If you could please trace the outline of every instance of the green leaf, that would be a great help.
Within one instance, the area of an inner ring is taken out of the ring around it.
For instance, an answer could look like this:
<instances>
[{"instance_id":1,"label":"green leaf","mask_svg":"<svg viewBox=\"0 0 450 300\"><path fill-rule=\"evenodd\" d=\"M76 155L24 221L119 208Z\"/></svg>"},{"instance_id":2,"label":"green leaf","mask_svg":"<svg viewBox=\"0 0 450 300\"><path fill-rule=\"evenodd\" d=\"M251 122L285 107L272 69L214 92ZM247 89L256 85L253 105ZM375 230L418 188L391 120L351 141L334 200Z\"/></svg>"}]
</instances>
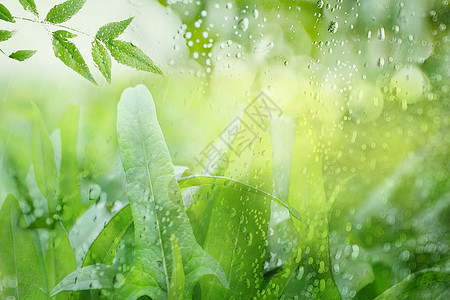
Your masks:
<instances>
[{"instance_id":1,"label":"green leaf","mask_svg":"<svg viewBox=\"0 0 450 300\"><path fill-rule=\"evenodd\" d=\"M185 275L183 270L183 266L181 254L179 246L176 238L173 234L171 238L172 256L173 254L172 273L168 297L169 300L182 300L184 291L185 279Z\"/></svg>"},{"instance_id":2,"label":"green leaf","mask_svg":"<svg viewBox=\"0 0 450 300\"><path fill-rule=\"evenodd\" d=\"M84 290L107 289L114 289L114 281L117 277L118 270L111 266L100 264L95 264L97 265L92 265L76 270L68 275L51 291L50 296L52 297L64 291L77 291Z\"/></svg>"},{"instance_id":3,"label":"green leaf","mask_svg":"<svg viewBox=\"0 0 450 300\"><path fill-rule=\"evenodd\" d=\"M56 208L58 203L59 187L59 181L54 152L50 137L44 123L40 112L37 106L33 102L33 117L34 121L33 130L33 163L36 180L42 193L47 200L48 211L51 219L56 212Z\"/></svg>"},{"instance_id":4,"label":"green leaf","mask_svg":"<svg viewBox=\"0 0 450 300\"><path fill-rule=\"evenodd\" d=\"M115 39L121 35L133 20L135 18L133 17L130 18L122 21L109 23L101 27L98 31L96 35L96 38L106 43L107 42L111 40Z\"/></svg>"},{"instance_id":5,"label":"green leaf","mask_svg":"<svg viewBox=\"0 0 450 300\"><path fill-rule=\"evenodd\" d=\"M0 252L0 261L1 271L0 276L2 283L2 287L1 294L4 299L38 299L49 299L42 290L45 285L40 266L37 251L31 235L30 231L26 229L26 222L18 201L13 195L9 195L3 203L0 213L0 239L1 243Z\"/></svg>"},{"instance_id":6,"label":"green leaf","mask_svg":"<svg viewBox=\"0 0 450 300\"><path fill-rule=\"evenodd\" d=\"M117 248L125 233L132 224L133 220L130 206L127 205L114 215L104 228L96 238L89 248L84 259L82 266L92 265L98 262L105 264L112 264Z\"/></svg>"},{"instance_id":7,"label":"green leaf","mask_svg":"<svg viewBox=\"0 0 450 300\"><path fill-rule=\"evenodd\" d=\"M111 54L117 62L131 67L140 70L154 73L162 75L162 72L146 54L140 49L136 46L131 43L118 40L112 40L105 43Z\"/></svg>"},{"instance_id":8,"label":"green leaf","mask_svg":"<svg viewBox=\"0 0 450 300\"><path fill-rule=\"evenodd\" d=\"M50 289L55 287L59 282L76 269L75 257L66 231L60 221L55 221L55 228L50 231L50 237L48 241L48 248L45 259L45 263L47 268L47 275L49 287ZM67 295L61 295L56 299L68 299Z\"/></svg>"},{"instance_id":9,"label":"green leaf","mask_svg":"<svg viewBox=\"0 0 450 300\"><path fill-rule=\"evenodd\" d=\"M304 220L300 222L292 218L294 225L302 238L294 251L280 270L269 280L263 293L267 295L269 299L277 299L281 296L291 298L303 291L308 298L340 299L340 295L331 273L328 233L328 223L326 211L326 201L322 173L322 165L320 149L315 133L309 118L305 113L298 117L297 132L295 140L293 156L290 173L289 190L289 204L300 212Z\"/></svg>"},{"instance_id":10,"label":"green leaf","mask_svg":"<svg viewBox=\"0 0 450 300\"><path fill-rule=\"evenodd\" d=\"M144 85L124 90L118 106L117 130L119 147L127 180L127 190L134 221L136 241L134 265L123 284L119 287L115 294L116 298L138 297L146 295L154 299L166 297L170 282L169 271L173 264L170 237L174 234L181 246L180 250L183 262L184 273L186 273L184 295L189 298L198 280L205 275L216 275L224 285L228 285L226 277L219 263L201 248L196 241L183 204L169 152L156 117L156 111L151 94Z\"/></svg>"},{"instance_id":11,"label":"green leaf","mask_svg":"<svg viewBox=\"0 0 450 300\"><path fill-rule=\"evenodd\" d=\"M9 55L10 58L15 60L22 61L26 60L32 57L37 51L35 50L19 50Z\"/></svg>"},{"instance_id":12,"label":"green leaf","mask_svg":"<svg viewBox=\"0 0 450 300\"><path fill-rule=\"evenodd\" d=\"M64 30L58 30L54 32L53 31L53 35L58 37L59 38L67 39L72 38L74 38L78 36L74 33Z\"/></svg>"},{"instance_id":13,"label":"green leaf","mask_svg":"<svg viewBox=\"0 0 450 300\"><path fill-rule=\"evenodd\" d=\"M79 122L79 106L71 105L67 109L63 117L61 128L61 164L59 181L60 183L59 190L60 190L62 210L61 216L63 224L69 229L78 218L83 209L81 201L80 182L81 178L79 173L77 155L77 142Z\"/></svg>"},{"instance_id":14,"label":"green leaf","mask_svg":"<svg viewBox=\"0 0 450 300\"><path fill-rule=\"evenodd\" d=\"M98 40L94 40L92 43L92 56L95 64L98 69L102 74L104 76L108 83L111 83L111 59L110 55L105 48Z\"/></svg>"},{"instance_id":15,"label":"green leaf","mask_svg":"<svg viewBox=\"0 0 450 300\"><path fill-rule=\"evenodd\" d=\"M15 31L1 30L0 31L0 42L5 41L11 38L15 33Z\"/></svg>"},{"instance_id":16,"label":"green leaf","mask_svg":"<svg viewBox=\"0 0 450 300\"><path fill-rule=\"evenodd\" d=\"M97 85L97 84L92 75L80 52L74 44L66 39L64 36L68 37L73 35L68 32L60 31L53 33L53 39L52 41L54 54L58 58L67 66L72 69L91 82Z\"/></svg>"},{"instance_id":17,"label":"green leaf","mask_svg":"<svg viewBox=\"0 0 450 300\"><path fill-rule=\"evenodd\" d=\"M301 216L295 209L291 207L281 200L270 194L252 186L231 178L220 176L198 175L192 175L194 176L183 177L178 180L181 189L190 187L201 186L212 186L212 185L225 187L247 193L253 194L265 199L273 201L279 204L288 209L290 213L293 217L299 221L301 221Z\"/></svg>"},{"instance_id":18,"label":"green leaf","mask_svg":"<svg viewBox=\"0 0 450 300\"><path fill-rule=\"evenodd\" d=\"M45 20L51 23L55 24L59 24L67 21L75 15L85 4L86 0L69 0L64 2L53 7L48 13Z\"/></svg>"},{"instance_id":19,"label":"green leaf","mask_svg":"<svg viewBox=\"0 0 450 300\"><path fill-rule=\"evenodd\" d=\"M424 289L433 284L439 282L443 282L447 284L447 288L450 281L450 273L448 268L438 268L425 269L410 275L403 280L399 283L390 288L374 299L376 300L403 299L411 297L414 292L419 290Z\"/></svg>"},{"instance_id":20,"label":"green leaf","mask_svg":"<svg viewBox=\"0 0 450 300\"><path fill-rule=\"evenodd\" d=\"M0 2L0 19L8 22L15 23L15 20L8 9L3 5Z\"/></svg>"},{"instance_id":21,"label":"green leaf","mask_svg":"<svg viewBox=\"0 0 450 300\"><path fill-rule=\"evenodd\" d=\"M24 9L33 13L34 15L39 16L38 11L37 13L36 5L34 0L19 0L20 4L22 5Z\"/></svg>"}]
</instances>

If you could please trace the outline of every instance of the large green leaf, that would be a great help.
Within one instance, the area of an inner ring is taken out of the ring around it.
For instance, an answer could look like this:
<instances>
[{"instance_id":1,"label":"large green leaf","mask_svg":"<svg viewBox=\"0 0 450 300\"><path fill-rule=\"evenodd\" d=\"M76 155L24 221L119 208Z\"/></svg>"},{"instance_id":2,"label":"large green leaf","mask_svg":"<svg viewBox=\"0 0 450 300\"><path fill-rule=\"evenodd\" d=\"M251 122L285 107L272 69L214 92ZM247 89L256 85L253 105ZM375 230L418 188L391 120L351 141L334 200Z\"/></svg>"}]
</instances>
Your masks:
<instances>
[{"instance_id":1,"label":"large green leaf","mask_svg":"<svg viewBox=\"0 0 450 300\"><path fill-rule=\"evenodd\" d=\"M20 4L22 5L24 9L33 13L34 15L39 16L38 11L37 13L36 5L34 0L19 0Z\"/></svg>"},{"instance_id":2,"label":"large green leaf","mask_svg":"<svg viewBox=\"0 0 450 300\"><path fill-rule=\"evenodd\" d=\"M121 35L133 20L134 18L135 17L131 17L131 18L121 21L109 23L101 27L98 31L96 35L96 38L106 43L107 42L111 40L115 39Z\"/></svg>"},{"instance_id":3,"label":"large green leaf","mask_svg":"<svg viewBox=\"0 0 450 300\"><path fill-rule=\"evenodd\" d=\"M375 298L375 300L402 299L409 298L416 292L422 289L424 289L435 283L441 282L445 283L448 289L450 282L450 270L447 268L433 268L420 271L410 275L400 282L384 292L382 294Z\"/></svg>"},{"instance_id":4,"label":"large green leaf","mask_svg":"<svg viewBox=\"0 0 450 300\"><path fill-rule=\"evenodd\" d=\"M37 106L33 103L33 117L34 121L33 130L33 164L36 180L42 193L47 200L49 217L53 218L57 210L59 190L59 181L54 152L50 137L44 123L40 112Z\"/></svg>"},{"instance_id":5,"label":"large green leaf","mask_svg":"<svg viewBox=\"0 0 450 300\"><path fill-rule=\"evenodd\" d=\"M110 82L111 84L111 59L110 55L105 48L98 40L94 40L92 43L92 56L95 64L98 69L105 78L109 84Z\"/></svg>"},{"instance_id":6,"label":"large green leaf","mask_svg":"<svg viewBox=\"0 0 450 300\"><path fill-rule=\"evenodd\" d=\"M15 21L9 10L3 5L0 2L0 20L5 20L3 21L14 23Z\"/></svg>"},{"instance_id":7,"label":"large green leaf","mask_svg":"<svg viewBox=\"0 0 450 300\"><path fill-rule=\"evenodd\" d=\"M5 41L11 38L15 33L15 31L1 30L0 31L0 42Z\"/></svg>"},{"instance_id":8,"label":"large green leaf","mask_svg":"<svg viewBox=\"0 0 450 300\"><path fill-rule=\"evenodd\" d=\"M56 24L62 23L67 21L75 15L85 4L86 0L69 0L64 2L53 7L48 13L45 20L51 23Z\"/></svg>"},{"instance_id":9,"label":"large green leaf","mask_svg":"<svg viewBox=\"0 0 450 300\"><path fill-rule=\"evenodd\" d=\"M26 222L18 201L13 195L9 195L4 202L0 212L0 239L1 243L0 252L0 281L3 287L0 291L0 295L2 299L37 299L48 299L48 297L44 292L43 287L45 287L37 252L36 247L33 241L30 231L26 229Z\"/></svg>"},{"instance_id":10,"label":"large green leaf","mask_svg":"<svg viewBox=\"0 0 450 300\"><path fill-rule=\"evenodd\" d=\"M118 272L116 268L111 266L100 264L92 265L79 269L78 269L67 276L50 292L52 297L64 291L96 290L97 289L113 289L116 277Z\"/></svg>"},{"instance_id":11,"label":"large green leaf","mask_svg":"<svg viewBox=\"0 0 450 300\"><path fill-rule=\"evenodd\" d=\"M53 38L52 43L55 56L63 62L67 66L75 71L87 79L92 83L97 84L90 71L85 61L80 52L75 45L66 38L73 37L73 34L63 30L59 30L53 33Z\"/></svg>"},{"instance_id":12,"label":"large green leaf","mask_svg":"<svg viewBox=\"0 0 450 300\"><path fill-rule=\"evenodd\" d=\"M154 73L162 75L162 72L154 63L141 49L129 42L118 40L112 40L105 43L111 54L117 62L131 67L140 70Z\"/></svg>"},{"instance_id":13,"label":"large green leaf","mask_svg":"<svg viewBox=\"0 0 450 300\"><path fill-rule=\"evenodd\" d=\"M61 160L60 175L59 179L60 183L59 190L62 209L61 216L63 223L66 227L70 228L77 219L83 209L81 201L80 182L80 176L78 167L77 152L77 144L79 112L79 107L75 105L71 105L67 109L64 115L61 126Z\"/></svg>"},{"instance_id":14,"label":"large green leaf","mask_svg":"<svg viewBox=\"0 0 450 300\"><path fill-rule=\"evenodd\" d=\"M224 285L228 285L226 277L219 263L199 246L195 239L193 232L184 208L169 152L157 120L156 111L151 94L145 86L141 85L136 87L125 90L118 105L117 133L123 166L126 173L128 196L134 220L136 243L134 265L123 284L116 291L115 297L134 299L144 295L154 298L167 297L170 279L169 271L172 265L172 252L170 238L173 233L179 242L185 276L185 296L189 299L195 285L202 276L209 275L216 275Z\"/></svg>"},{"instance_id":15,"label":"large green leaf","mask_svg":"<svg viewBox=\"0 0 450 300\"><path fill-rule=\"evenodd\" d=\"M180 189L191 187L206 186L214 186L227 188L238 191L244 194L252 194L262 199L273 201L288 209L292 216L299 221L301 221L301 217L299 213L293 208L281 200L274 196L264 191L253 186L239 181L231 178L221 176L199 175L192 175L194 176L182 177L178 180ZM255 197L255 202L259 201L259 199Z\"/></svg>"}]
</instances>

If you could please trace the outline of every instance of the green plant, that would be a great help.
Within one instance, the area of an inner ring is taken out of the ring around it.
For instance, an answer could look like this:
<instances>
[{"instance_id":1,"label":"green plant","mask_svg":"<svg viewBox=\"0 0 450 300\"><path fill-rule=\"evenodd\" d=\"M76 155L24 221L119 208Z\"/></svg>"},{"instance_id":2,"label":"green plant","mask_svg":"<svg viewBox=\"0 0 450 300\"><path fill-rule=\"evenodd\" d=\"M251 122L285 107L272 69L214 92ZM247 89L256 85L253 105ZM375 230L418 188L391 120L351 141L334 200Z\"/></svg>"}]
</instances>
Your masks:
<instances>
[{"instance_id":1,"label":"green plant","mask_svg":"<svg viewBox=\"0 0 450 300\"><path fill-rule=\"evenodd\" d=\"M328 225L328 214L345 181L338 186L327 202L325 197L322 175L322 165L318 144L307 115L299 115L287 204L273 195L271 156L269 133L259 128L259 138L239 155L235 154L219 163L226 167L225 177L214 175L184 175L177 177L162 133L158 123L152 96L143 85L125 90L118 105L117 128L118 141L126 177L128 201L115 208L107 208L98 187L89 187L89 199L99 201L86 211L80 199L80 177L73 159L78 115L78 107L69 107L60 130L49 135L37 107L33 104L34 126L33 166L30 170L28 187L34 203L21 202L11 195L7 197L0 212L0 237L3 243L0 252L2 295L20 298L45 299L52 297L59 299L77 298L84 299L143 299L148 296L154 299L249 299L309 298L340 299L342 295L331 272ZM379 298L402 297L429 285L449 281L448 269L435 267L412 275L383 293ZM271 212L290 212L290 218L278 223L276 231L277 242L268 234L274 227L269 227ZM355 288L360 290L373 280L373 274L362 272ZM183 200L181 190L192 190L190 204ZM35 208L44 205L46 211L42 217L35 211L30 211L30 205ZM280 262L272 266L263 264L273 256L280 257ZM98 231L89 227L98 217L103 224ZM93 230L93 238L83 236L82 230ZM361 268L365 265L357 261L346 266ZM285 241L294 242L289 248L280 247ZM242 160L252 162L243 169ZM287 237L282 231L292 232ZM300 239L291 240L299 234Z\"/></svg>"},{"instance_id":2,"label":"green plant","mask_svg":"<svg viewBox=\"0 0 450 300\"><path fill-rule=\"evenodd\" d=\"M129 42L116 39L127 29L134 17L122 21L109 23L101 27L95 35L88 34L62 24L70 19L81 10L87 0L68 0L60 4L54 6L47 14L44 20L39 20L39 14L34 0L19 0L22 7L33 15L33 19L23 17L13 16L10 12L4 5L0 4L0 19L7 22L13 23L17 20L36 23L43 25L49 33L51 28L58 28L60 29L52 32L52 42L54 55L59 59L67 66L91 82L97 84L88 67L82 55L74 43L69 40L75 38L79 34L89 37L93 37L91 54L96 67L110 84L111 80L111 56L119 63L126 65L139 70L155 73L161 75L163 73L144 52L136 46ZM36 53L36 50L18 50L8 56L12 59L22 61L29 59ZM15 31L4 30L0 30L0 42L8 40L14 36ZM0 52L6 55L4 51L0 49Z\"/></svg>"}]
</instances>

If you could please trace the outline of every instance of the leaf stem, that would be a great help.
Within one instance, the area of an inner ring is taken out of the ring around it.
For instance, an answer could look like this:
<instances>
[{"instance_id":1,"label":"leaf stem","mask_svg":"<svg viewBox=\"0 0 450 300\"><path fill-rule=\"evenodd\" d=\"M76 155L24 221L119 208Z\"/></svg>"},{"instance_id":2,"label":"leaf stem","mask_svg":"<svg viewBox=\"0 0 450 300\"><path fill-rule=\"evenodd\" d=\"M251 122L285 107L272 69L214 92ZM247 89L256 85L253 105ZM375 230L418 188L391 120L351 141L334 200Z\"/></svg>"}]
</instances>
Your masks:
<instances>
[{"instance_id":1,"label":"leaf stem","mask_svg":"<svg viewBox=\"0 0 450 300\"><path fill-rule=\"evenodd\" d=\"M41 21L28 18L24 17L20 17L14 16L14 18L19 20L29 22L41 24L45 26L52 26L69 30L86 36L93 37L95 38L95 36L91 34L72 28L64 25L59 24L55 24L45 21Z\"/></svg>"}]
</instances>

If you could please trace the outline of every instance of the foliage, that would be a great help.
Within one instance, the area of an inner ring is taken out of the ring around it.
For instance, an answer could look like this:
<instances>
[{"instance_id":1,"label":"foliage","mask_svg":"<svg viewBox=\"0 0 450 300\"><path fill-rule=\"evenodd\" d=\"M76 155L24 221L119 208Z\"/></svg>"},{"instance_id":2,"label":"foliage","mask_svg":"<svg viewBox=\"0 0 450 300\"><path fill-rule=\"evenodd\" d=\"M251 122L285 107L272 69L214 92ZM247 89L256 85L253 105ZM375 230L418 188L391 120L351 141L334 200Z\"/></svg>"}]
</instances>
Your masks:
<instances>
[{"instance_id":1,"label":"foliage","mask_svg":"<svg viewBox=\"0 0 450 300\"><path fill-rule=\"evenodd\" d=\"M82 55L75 44L69 40L77 37L77 32L90 37L90 35L63 25L58 25L68 21L81 10L86 2L86 0L68 0L51 8L43 21L32 19L14 16L11 13L4 5L0 4L0 19L4 21L13 23L17 20L37 23L46 26L47 24L62 28L52 32L52 42L54 55L59 59L67 66L97 86L97 83L91 73ZM91 54L95 65L100 72L109 84L111 81L111 54L117 62L136 69L162 75L162 72L144 52L136 46L131 43L122 41L116 39L127 29L134 17L122 21L109 23L101 27L97 32L92 43ZM18 50L7 56L10 58L19 61L24 61L32 57L38 51L34 50ZM30 12L37 18L39 17L35 1L33 0L19 0L24 10ZM15 31L0 30L0 42L8 40L13 37ZM7 54L1 49L0 50L3 54Z\"/></svg>"}]
</instances>

